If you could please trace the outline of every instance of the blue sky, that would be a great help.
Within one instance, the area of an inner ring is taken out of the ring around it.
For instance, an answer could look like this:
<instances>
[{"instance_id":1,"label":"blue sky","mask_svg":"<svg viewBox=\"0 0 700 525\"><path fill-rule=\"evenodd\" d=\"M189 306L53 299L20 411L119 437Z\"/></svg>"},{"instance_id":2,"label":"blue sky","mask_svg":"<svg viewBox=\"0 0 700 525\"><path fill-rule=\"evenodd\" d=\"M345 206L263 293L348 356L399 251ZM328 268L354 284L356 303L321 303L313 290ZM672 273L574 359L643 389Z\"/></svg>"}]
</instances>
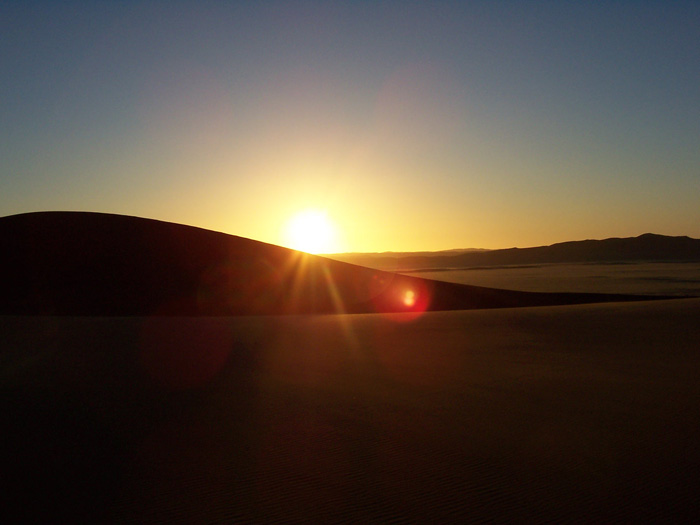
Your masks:
<instances>
[{"instance_id":1,"label":"blue sky","mask_svg":"<svg viewBox=\"0 0 700 525\"><path fill-rule=\"evenodd\" d=\"M36 210L92 210L136 215L190 224L284 245L284 225L299 211L317 208L332 218L339 235L338 249L365 251L531 246L575 239L638 235L645 232L700 236L700 2L630 2L2 2L0 8L0 216Z\"/></svg>"}]
</instances>

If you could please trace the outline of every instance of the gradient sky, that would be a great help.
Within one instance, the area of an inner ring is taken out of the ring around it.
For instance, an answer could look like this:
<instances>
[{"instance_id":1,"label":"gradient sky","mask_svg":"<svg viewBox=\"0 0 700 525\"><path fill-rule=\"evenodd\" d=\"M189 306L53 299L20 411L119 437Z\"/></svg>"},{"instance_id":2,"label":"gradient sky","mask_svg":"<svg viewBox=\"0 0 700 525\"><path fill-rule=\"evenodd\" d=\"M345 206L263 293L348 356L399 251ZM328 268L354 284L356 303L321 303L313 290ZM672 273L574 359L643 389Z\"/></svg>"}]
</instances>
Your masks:
<instances>
[{"instance_id":1,"label":"gradient sky","mask_svg":"<svg viewBox=\"0 0 700 525\"><path fill-rule=\"evenodd\" d=\"M609 2L168 2L0 2L0 216L39 210L88 210L134 215L188 224L279 244L286 221L296 212L309 207L325 211L343 234L337 251L394 251L531 246L578 239L635 236L646 232L700 237L700 2L613 1Z\"/></svg>"}]
</instances>

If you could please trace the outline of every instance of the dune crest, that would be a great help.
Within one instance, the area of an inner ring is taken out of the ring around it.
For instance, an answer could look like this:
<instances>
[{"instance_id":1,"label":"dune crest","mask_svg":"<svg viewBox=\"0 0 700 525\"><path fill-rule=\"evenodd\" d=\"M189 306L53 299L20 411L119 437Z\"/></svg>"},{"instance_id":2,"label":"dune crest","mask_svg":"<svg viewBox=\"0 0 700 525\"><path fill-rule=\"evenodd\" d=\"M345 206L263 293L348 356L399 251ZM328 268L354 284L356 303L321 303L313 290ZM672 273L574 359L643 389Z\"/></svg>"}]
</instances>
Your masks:
<instances>
[{"instance_id":1,"label":"dune crest","mask_svg":"<svg viewBox=\"0 0 700 525\"><path fill-rule=\"evenodd\" d=\"M418 314L424 311L554 305L644 299L638 296L517 292L435 281L362 267L232 235L157 220L94 212L36 212L0 218L0 240L6 254L0 262L5 292L0 300L0 314L48 315L277 315L281 314L407 312Z\"/></svg>"}]
</instances>

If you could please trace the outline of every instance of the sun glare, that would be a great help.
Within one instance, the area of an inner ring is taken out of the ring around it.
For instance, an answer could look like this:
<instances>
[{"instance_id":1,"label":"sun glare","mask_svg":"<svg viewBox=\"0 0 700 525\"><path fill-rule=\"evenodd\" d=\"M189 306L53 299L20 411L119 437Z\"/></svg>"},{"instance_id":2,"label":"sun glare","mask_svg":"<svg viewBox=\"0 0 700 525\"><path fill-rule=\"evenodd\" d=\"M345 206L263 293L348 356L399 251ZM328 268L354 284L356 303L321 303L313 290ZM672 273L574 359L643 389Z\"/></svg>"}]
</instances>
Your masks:
<instances>
[{"instance_id":1,"label":"sun glare","mask_svg":"<svg viewBox=\"0 0 700 525\"><path fill-rule=\"evenodd\" d=\"M323 253L332 253L338 251L338 241L336 228L325 212L317 210L305 210L296 214L287 222L284 233L284 242L286 246L298 250L314 254Z\"/></svg>"}]
</instances>

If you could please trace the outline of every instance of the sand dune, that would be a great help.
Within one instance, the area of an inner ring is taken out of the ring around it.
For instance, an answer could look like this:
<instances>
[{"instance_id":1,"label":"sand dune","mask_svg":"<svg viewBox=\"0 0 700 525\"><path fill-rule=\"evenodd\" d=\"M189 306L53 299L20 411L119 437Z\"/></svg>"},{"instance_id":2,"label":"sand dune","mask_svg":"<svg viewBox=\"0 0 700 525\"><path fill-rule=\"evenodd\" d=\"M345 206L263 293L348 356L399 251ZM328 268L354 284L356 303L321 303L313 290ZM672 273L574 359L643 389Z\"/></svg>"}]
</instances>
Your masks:
<instances>
[{"instance_id":1,"label":"sand dune","mask_svg":"<svg viewBox=\"0 0 700 525\"><path fill-rule=\"evenodd\" d=\"M641 301L639 296L518 292L439 282L376 271L206 230L130 217L79 213L40 213L0 218L0 239L6 250L0 264L4 285L0 315L0 465L3 520L26 522L213 522L542 521L678 521L698 517L698 447L700 299Z\"/></svg>"},{"instance_id":2,"label":"sand dune","mask_svg":"<svg viewBox=\"0 0 700 525\"><path fill-rule=\"evenodd\" d=\"M415 319L410 314L207 318L0 317L3 336L1 366L3 442L2 447L4 514L8 518L157 522L272 521L520 521L591 522L686 521L698 515L700 372L698 351L700 300L689 300L427 313Z\"/></svg>"},{"instance_id":3,"label":"sand dune","mask_svg":"<svg viewBox=\"0 0 700 525\"><path fill-rule=\"evenodd\" d=\"M420 312L425 311L569 304L640 299L623 295L517 292L435 281L364 268L247 239L192 227L133 217L87 212L41 212L0 218L0 241L5 251L0 263L3 292L0 298L0 313L32 315L263 315L321 313Z\"/></svg>"}]
</instances>

